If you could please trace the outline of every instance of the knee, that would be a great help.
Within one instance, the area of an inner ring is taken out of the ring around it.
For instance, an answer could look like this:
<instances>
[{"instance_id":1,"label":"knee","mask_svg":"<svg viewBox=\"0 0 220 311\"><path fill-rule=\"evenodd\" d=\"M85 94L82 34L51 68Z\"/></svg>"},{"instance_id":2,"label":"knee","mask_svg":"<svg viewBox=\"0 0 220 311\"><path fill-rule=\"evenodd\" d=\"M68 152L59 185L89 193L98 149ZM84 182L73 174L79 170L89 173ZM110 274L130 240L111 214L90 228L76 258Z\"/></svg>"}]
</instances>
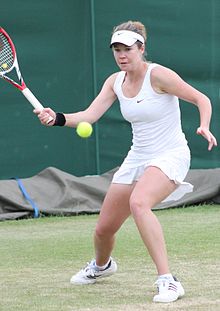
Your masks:
<instances>
[{"instance_id":1,"label":"knee","mask_svg":"<svg viewBox=\"0 0 220 311\"><path fill-rule=\"evenodd\" d=\"M150 205L148 203L147 199L139 198L135 196L131 196L129 203L130 205L130 210L133 217L135 218L144 214L146 214L147 211L151 210Z\"/></svg>"},{"instance_id":2,"label":"knee","mask_svg":"<svg viewBox=\"0 0 220 311\"><path fill-rule=\"evenodd\" d=\"M96 225L95 232L96 237L98 237L100 239L107 238L105 237L113 236L114 234L114 233L110 227L108 226L104 226L106 225L100 224L99 223Z\"/></svg>"}]
</instances>

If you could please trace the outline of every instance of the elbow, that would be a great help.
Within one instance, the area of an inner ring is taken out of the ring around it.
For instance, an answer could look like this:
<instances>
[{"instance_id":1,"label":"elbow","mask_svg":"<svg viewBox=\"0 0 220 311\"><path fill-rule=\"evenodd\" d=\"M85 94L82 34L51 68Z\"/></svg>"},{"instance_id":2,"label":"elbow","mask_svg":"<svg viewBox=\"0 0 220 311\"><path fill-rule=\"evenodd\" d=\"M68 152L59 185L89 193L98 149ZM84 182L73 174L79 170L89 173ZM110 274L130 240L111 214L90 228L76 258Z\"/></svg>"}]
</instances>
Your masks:
<instances>
[{"instance_id":1,"label":"elbow","mask_svg":"<svg viewBox=\"0 0 220 311\"><path fill-rule=\"evenodd\" d=\"M211 107L211 102L210 98L206 95L205 94L201 94L201 96L200 96L196 98L195 97L194 104L199 107L204 106L212 108Z\"/></svg>"}]
</instances>

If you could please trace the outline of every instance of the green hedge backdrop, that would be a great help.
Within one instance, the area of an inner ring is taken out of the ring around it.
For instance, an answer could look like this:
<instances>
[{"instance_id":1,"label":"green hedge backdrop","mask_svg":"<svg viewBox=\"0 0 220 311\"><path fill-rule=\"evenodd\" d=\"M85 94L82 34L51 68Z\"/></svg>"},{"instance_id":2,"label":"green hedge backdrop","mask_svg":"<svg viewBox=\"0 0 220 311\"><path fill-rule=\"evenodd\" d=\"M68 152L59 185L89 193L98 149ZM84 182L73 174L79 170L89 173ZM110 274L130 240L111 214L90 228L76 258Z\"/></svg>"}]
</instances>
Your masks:
<instances>
[{"instance_id":1,"label":"green hedge backdrop","mask_svg":"<svg viewBox=\"0 0 220 311\"><path fill-rule=\"evenodd\" d=\"M123 0L119 1L85 0L41 0L37 1L25 0L19 1L11 0L2 2L0 14L0 25L8 31L16 45L20 67L26 82L31 90L45 106L49 106L58 111L71 112L81 110L88 106L101 87L108 75L118 70L109 47L109 42L113 26L130 19L143 21L148 30L148 59L174 69L188 82L209 96L213 105L212 130L220 142L219 128L220 74L220 0L203 1L197 0L192 1L184 0ZM1 122L0 127L0 179L6 179L16 176L23 178L37 174L41 170L49 166L53 166L77 176L102 173L119 165L130 147L131 141L130 125L120 115L117 101L113 106L94 127L94 133L90 139L85 140L78 137L72 128L48 128L41 126L38 120L32 112L32 108L23 95L4 81L0 81ZM209 168L220 167L219 147L211 152L207 152L207 143L195 133L199 123L198 113L196 107L181 101L182 124L192 152L192 168Z\"/></svg>"}]
</instances>

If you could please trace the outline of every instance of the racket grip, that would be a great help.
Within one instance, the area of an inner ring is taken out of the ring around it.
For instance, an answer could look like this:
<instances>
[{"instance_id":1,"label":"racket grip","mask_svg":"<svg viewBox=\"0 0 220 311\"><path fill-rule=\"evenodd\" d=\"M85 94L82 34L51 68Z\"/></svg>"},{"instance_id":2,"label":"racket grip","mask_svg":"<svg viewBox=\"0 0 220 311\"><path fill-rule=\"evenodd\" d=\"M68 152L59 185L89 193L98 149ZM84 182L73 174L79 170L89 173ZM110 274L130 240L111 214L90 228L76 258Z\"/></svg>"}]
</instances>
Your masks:
<instances>
[{"instance_id":1,"label":"racket grip","mask_svg":"<svg viewBox=\"0 0 220 311\"><path fill-rule=\"evenodd\" d=\"M26 88L23 90L22 91L23 94L26 98L32 105L35 109L43 110L44 107L42 105L38 100L28 88Z\"/></svg>"},{"instance_id":2,"label":"racket grip","mask_svg":"<svg viewBox=\"0 0 220 311\"><path fill-rule=\"evenodd\" d=\"M27 87L23 90L22 89L22 93L35 109L43 110L44 108L43 106L34 95ZM48 125L53 119L50 115L48 122L47 121Z\"/></svg>"}]
</instances>

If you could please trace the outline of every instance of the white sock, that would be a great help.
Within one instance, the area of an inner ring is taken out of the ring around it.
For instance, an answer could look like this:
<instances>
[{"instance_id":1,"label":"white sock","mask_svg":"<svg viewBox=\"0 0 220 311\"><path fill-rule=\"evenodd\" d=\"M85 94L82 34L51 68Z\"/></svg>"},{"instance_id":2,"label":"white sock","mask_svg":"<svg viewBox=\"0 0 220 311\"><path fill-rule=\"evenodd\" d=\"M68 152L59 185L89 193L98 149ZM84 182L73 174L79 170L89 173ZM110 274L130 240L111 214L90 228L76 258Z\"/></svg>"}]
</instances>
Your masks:
<instances>
[{"instance_id":1,"label":"white sock","mask_svg":"<svg viewBox=\"0 0 220 311\"><path fill-rule=\"evenodd\" d=\"M95 261L95 266L97 269L98 270L104 270L104 269L108 267L106 266L108 266L111 259L112 258L110 258L105 265L101 266L98 266Z\"/></svg>"},{"instance_id":2,"label":"white sock","mask_svg":"<svg viewBox=\"0 0 220 311\"><path fill-rule=\"evenodd\" d=\"M166 273L168 274L159 275L158 278L161 279L172 279L173 281L173 277L171 273Z\"/></svg>"}]
</instances>

